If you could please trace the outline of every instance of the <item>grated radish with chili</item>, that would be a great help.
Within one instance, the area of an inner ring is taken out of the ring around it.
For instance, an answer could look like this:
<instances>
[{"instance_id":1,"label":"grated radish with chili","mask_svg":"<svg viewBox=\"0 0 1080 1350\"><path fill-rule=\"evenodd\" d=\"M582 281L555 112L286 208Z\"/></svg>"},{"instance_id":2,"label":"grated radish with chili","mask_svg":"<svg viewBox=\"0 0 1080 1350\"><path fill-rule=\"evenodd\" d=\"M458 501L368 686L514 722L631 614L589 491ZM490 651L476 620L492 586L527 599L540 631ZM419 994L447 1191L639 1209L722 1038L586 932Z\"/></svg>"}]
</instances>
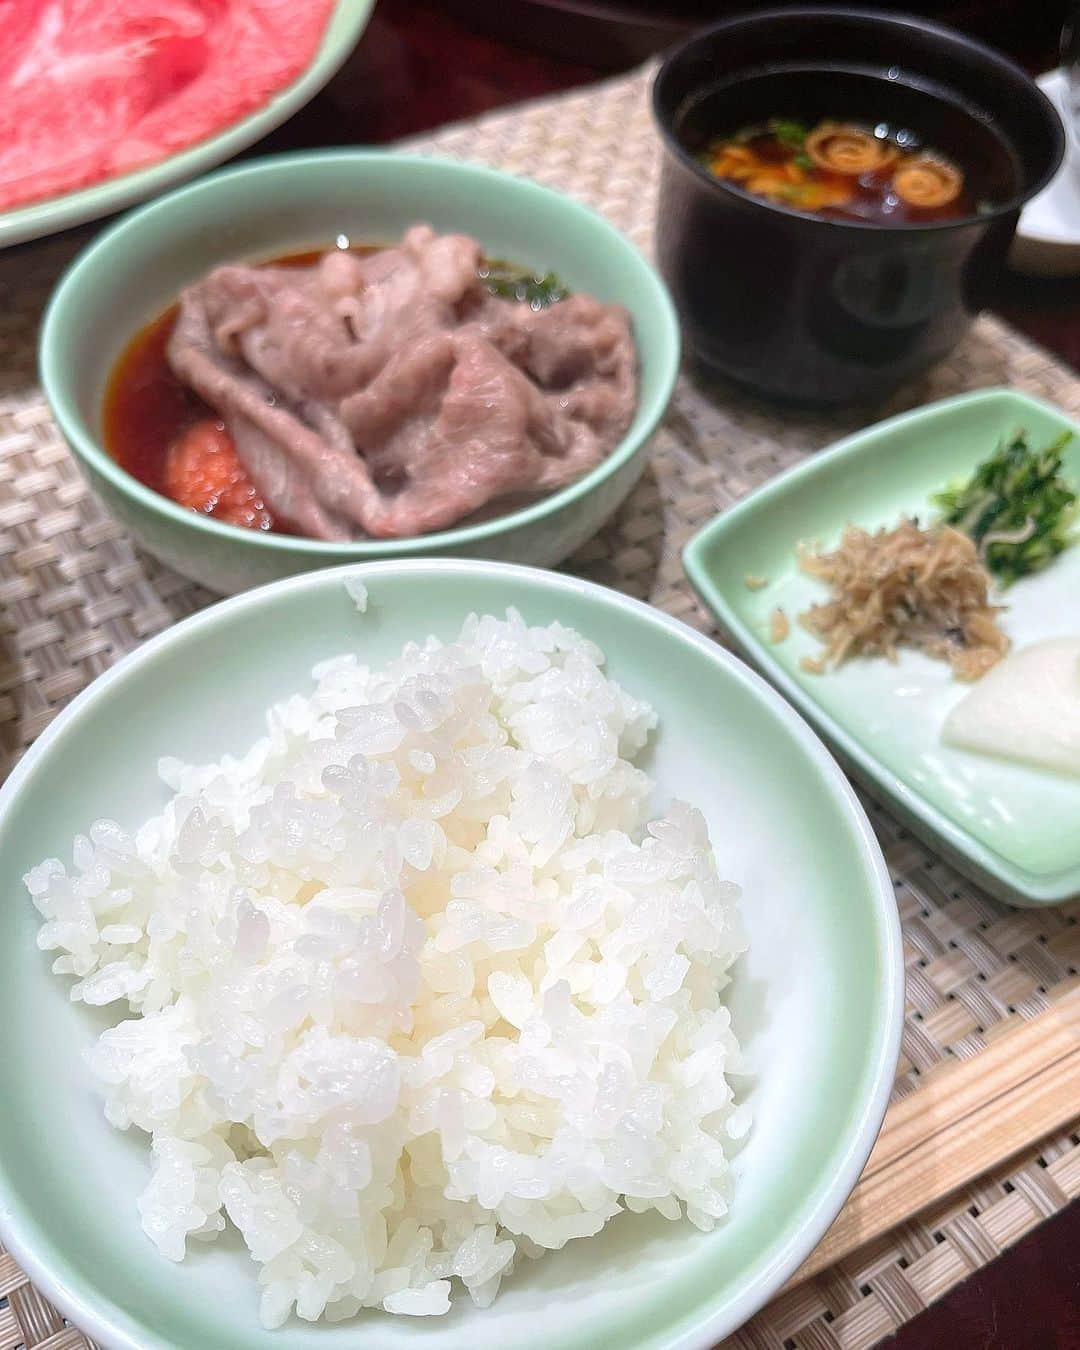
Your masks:
<instances>
[{"instance_id":1,"label":"grated radish with chili","mask_svg":"<svg viewBox=\"0 0 1080 1350\"><path fill-rule=\"evenodd\" d=\"M224 523L266 531L275 529L274 517L265 505L257 488L240 461L232 439L220 424L206 418L196 423L171 446L166 457L164 474L166 494L180 505L210 516Z\"/></svg>"}]
</instances>

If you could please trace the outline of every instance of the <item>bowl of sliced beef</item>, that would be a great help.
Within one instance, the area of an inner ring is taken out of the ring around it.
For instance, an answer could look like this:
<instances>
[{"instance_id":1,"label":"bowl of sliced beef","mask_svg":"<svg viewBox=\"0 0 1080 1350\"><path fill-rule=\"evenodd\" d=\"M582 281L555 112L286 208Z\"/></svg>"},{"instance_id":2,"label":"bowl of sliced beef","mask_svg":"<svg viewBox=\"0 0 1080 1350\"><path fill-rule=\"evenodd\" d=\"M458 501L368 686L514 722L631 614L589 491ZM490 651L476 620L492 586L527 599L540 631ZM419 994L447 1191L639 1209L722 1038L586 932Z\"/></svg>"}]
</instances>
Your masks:
<instances>
[{"instance_id":1,"label":"bowl of sliced beef","mask_svg":"<svg viewBox=\"0 0 1080 1350\"><path fill-rule=\"evenodd\" d=\"M201 180L134 212L95 241L72 265L51 300L42 333L41 378L59 425L94 490L146 551L217 592L232 592L314 567L368 559L445 554L555 566L591 537L633 489L646 465L648 445L672 392L680 355L677 322L664 285L634 246L601 216L529 180L458 162L371 152L335 151L269 158Z\"/></svg>"}]
</instances>

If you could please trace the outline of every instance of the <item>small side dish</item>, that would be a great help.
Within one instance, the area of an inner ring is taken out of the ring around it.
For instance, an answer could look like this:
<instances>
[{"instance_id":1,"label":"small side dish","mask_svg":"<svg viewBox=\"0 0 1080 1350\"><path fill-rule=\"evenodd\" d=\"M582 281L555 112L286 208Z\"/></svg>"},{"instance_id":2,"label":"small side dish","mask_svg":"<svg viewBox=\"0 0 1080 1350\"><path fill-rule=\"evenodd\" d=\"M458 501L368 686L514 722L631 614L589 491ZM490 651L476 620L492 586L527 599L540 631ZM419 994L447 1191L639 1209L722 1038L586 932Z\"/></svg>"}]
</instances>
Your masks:
<instances>
[{"instance_id":1,"label":"small side dish","mask_svg":"<svg viewBox=\"0 0 1080 1350\"><path fill-rule=\"evenodd\" d=\"M164 810L132 834L103 819L73 840L71 867L48 857L24 879L44 922L37 939L79 1003L127 1007L132 1015L101 1034L89 1055L112 1124L150 1134L154 1171L138 1205L144 1231L167 1259L182 1261L189 1241L212 1241L232 1222L260 1269L262 1322L352 1318L364 1307L405 1315L446 1314L455 1280L484 1308L518 1261L596 1234L620 1211L653 1211L709 1229L728 1212L729 1158L750 1127L748 1106L735 1104L727 1075L741 1068L725 992L730 966L746 948L735 885L721 880L702 815L680 802L653 817L650 780L635 764L658 720L651 707L607 677L596 645L560 623L530 628L512 609L504 619L471 616L453 642L409 642L396 660L372 669L351 653L319 663L313 686L269 710L266 735L241 756L197 767L166 758L158 768L172 794Z\"/></svg>"},{"instance_id":2,"label":"small side dish","mask_svg":"<svg viewBox=\"0 0 1080 1350\"><path fill-rule=\"evenodd\" d=\"M518 505L578 480L614 449L629 428L637 402L637 356L628 313L583 294L570 295L552 274L537 275L485 257L477 240L417 226L408 229L398 245L296 254L262 266L231 264L215 268L129 345L113 372L104 407L105 448L140 481L192 510L257 530L276 530L328 541L410 538Z\"/></svg>"},{"instance_id":3,"label":"small side dish","mask_svg":"<svg viewBox=\"0 0 1080 1350\"><path fill-rule=\"evenodd\" d=\"M719 516L692 541L683 556L693 585L733 638L905 825L996 896L1013 904L1060 903L1080 892L1080 689L1080 553L1068 522L1080 476L1080 434L1059 410L1012 390L996 389L960 396L888 420L827 449ZM789 635L778 643L771 616L779 609L793 618ZM996 548L1009 580L988 565ZM1031 515L1040 522L1036 532L1015 528ZM1002 518L1021 539L1000 539ZM746 576L768 579L760 591L747 588ZM960 505L962 518L951 524L944 517ZM1023 552L1037 537L1038 553Z\"/></svg>"}]
</instances>

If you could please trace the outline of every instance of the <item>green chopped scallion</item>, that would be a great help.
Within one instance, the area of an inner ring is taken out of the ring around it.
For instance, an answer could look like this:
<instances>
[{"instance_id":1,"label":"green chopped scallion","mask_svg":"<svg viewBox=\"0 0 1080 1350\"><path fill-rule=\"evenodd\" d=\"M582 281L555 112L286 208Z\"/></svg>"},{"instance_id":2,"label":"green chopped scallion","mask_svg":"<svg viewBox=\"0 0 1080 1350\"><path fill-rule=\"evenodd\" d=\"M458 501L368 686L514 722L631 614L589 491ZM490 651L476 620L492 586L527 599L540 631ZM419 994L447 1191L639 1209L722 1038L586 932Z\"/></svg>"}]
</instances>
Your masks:
<instances>
[{"instance_id":1,"label":"green chopped scallion","mask_svg":"<svg viewBox=\"0 0 1080 1350\"><path fill-rule=\"evenodd\" d=\"M806 124L795 120L779 118L772 118L767 125L769 130L781 144L798 151L802 151L810 129Z\"/></svg>"},{"instance_id":2,"label":"green chopped scallion","mask_svg":"<svg viewBox=\"0 0 1080 1350\"><path fill-rule=\"evenodd\" d=\"M569 291L553 272L538 273L501 260L485 260L479 270L480 280L491 293L502 298L530 304L534 309L541 309L567 298Z\"/></svg>"},{"instance_id":3,"label":"green chopped scallion","mask_svg":"<svg viewBox=\"0 0 1080 1350\"><path fill-rule=\"evenodd\" d=\"M1043 568L1075 540L1069 530L1080 511L1077 494L1060 475L1063 449L1073 436L1067 430L1042 449L1032 451L1022 430L1002 443L991 457L979 465L969 480L935 495L933 502L943 510L944 521L968 535L977 546L983 562L1003 587Z\"/></svg>"}]
</instances>

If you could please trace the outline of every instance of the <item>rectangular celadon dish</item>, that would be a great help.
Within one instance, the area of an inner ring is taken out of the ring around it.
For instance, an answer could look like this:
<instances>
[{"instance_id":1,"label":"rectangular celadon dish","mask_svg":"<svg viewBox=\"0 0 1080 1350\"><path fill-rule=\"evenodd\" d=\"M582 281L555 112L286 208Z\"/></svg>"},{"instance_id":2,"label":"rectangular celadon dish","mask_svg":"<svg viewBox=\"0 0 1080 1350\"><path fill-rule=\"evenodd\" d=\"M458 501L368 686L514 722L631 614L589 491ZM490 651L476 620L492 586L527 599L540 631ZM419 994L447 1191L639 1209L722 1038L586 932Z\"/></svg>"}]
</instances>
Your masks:
<instances>
[{"instance_id":1,"label":"rectangular celadon dish","mask_svg":"<svg viewBox=\"0 0 1080 1350\"><path fill-rule=\"evenodd\" d=\"M742 650L821 733L851 773L888 804L905 824L998 898L1017 905L1058 904L1080 892L1080 778L951 747L940 736L947 715L972 687L955 679L946 663L906 649L894 664L882 658L856 658L821 676L800 669L801 658L821 652L820 643L796 621L799 614L829 594L825 585L799 570L795 547L801 542L834 548L848 523L872 530L914 515L924 524L937 515L930 498L953 481L966 479L1006 436L1023 429L1033 450L1043 447L1066 429L1075 432L1063 455L1063 476L1080 486L1080 428L1049 405L1009 389L991 389L946 400L885 421L847 438L788 472L713 520L689 543L683 558L693 587ZM1016 650L1040 639L1080 635L1080 547L1072 547L1038 574L1018 581L997 598L1006 608L999 621ZM770 617L779 607L791 621L791 635L781 643L770 641ZM759 590L747 588L747 575L767 580Z\"/></svg>"}]
</instances>

